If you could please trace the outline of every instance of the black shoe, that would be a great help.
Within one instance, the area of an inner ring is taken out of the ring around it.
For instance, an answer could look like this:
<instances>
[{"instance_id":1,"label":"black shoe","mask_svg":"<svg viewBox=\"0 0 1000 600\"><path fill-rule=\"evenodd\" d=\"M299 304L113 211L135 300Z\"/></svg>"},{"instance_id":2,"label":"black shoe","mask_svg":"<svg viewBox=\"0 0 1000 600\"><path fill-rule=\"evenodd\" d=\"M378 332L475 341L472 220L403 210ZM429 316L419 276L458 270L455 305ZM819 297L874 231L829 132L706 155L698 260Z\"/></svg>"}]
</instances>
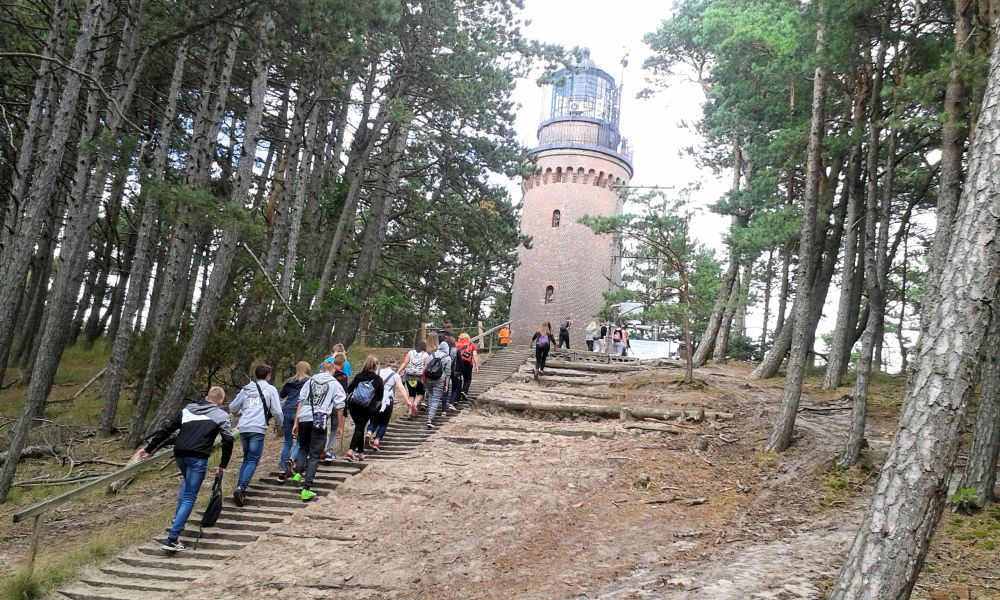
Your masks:
<instances>
[{"instance_id":1,"label":"black shoe","mask_svg":"<svg viewBox=\"0 0 1000 600\"><path fill-rule=\"evenodd\" d=\"M276 479L279 484L283 484L286 480L287 477L285 472L283 471L276 476Z\"/></svg>"},{"instance_id":2,"label":"black shoe","mask_svg":"<svg viewBox=\"0 0 1000 600\"><path fill-rule=\"evenodd\" d=\"M179 552L187 550L187 548L184 544L177 540L166 540L162 546L163 549L169 552Z\"/></svg>"},{"instance_id":3,"label":"black shoe","mask_svg":"<svg viewBox=\"0 0 1000 600\"><path fill-rule=\"evenodd\" d=\"M245 491L241 488L237 487L234 491L233 496L235 504L239 507L243 507L245 504Z\"/></svg>"}]
</instances>

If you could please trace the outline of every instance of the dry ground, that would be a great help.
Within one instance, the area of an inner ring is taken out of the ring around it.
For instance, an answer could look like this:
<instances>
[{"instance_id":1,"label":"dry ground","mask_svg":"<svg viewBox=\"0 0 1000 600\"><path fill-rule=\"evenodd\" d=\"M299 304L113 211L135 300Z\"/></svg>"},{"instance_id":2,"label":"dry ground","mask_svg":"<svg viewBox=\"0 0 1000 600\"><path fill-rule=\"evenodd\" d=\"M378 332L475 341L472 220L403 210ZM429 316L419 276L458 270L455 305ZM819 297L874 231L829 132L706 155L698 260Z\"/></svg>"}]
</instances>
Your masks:
<instances>
[{"instance_id":1,"label":"dry ground","mask_svg":"<svg viewBox=\"0 0 1000 600\"><path fill-rule=\"evenodd\" d=\"M617 598L782 599L823 597L858 524L880 459L891 440L901 382L885 378L876 382L869 434L869 463L843 473L830 465L843 436L849 411L841 410L843 392L825 392L807 385L794 446L780 457L760 451L781 394L781 381L748 381L746 365L700 369L698 389L677 388L677 369L600 376L581 385L519 382L506 391L554 401L703 408L735 413L733 421L687 424L680 433L629 430L616 421L470 411L445 427L412 458L376 462L284 529L274 531L194 585L186 597L205 599L253 594L273 598ZM915 597L926 597L929 590L956 590L970 584L974 598L1000 598L1000 575L995 550L1000 541L1000 509L972 517L948 514L941 524ZM165 473L150 476L123 499L100 495L69 506L52 527L72 548L98 533L172 507L176 482ZM7 567L24 555L26 526L12 526L7 518L0 526L0 561ZM559 389L582 390L611 397L594 400L560 396ZM330 541L329 536L354 536L354 541Z\"/></svg>"}]
</instances>

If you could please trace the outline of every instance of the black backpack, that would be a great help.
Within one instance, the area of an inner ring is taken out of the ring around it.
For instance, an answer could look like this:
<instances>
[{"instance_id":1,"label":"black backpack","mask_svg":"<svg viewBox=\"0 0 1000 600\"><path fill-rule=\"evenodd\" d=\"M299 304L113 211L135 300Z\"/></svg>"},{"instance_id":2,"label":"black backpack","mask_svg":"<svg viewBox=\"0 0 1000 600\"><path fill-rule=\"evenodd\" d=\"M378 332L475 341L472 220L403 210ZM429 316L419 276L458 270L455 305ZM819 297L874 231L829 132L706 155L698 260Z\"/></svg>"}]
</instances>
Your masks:
<instances>
[{"instance_id":1,"label":"black backpack","mask_svg":"<svg viewBox=\"0 0 1000 600\"><path fill-rule=\"evenodd\" d=\"M427 380L437 380L441 378L443 374L443 358L434 353L425 368L424 375Z\"/></svg>"}]
</instances>

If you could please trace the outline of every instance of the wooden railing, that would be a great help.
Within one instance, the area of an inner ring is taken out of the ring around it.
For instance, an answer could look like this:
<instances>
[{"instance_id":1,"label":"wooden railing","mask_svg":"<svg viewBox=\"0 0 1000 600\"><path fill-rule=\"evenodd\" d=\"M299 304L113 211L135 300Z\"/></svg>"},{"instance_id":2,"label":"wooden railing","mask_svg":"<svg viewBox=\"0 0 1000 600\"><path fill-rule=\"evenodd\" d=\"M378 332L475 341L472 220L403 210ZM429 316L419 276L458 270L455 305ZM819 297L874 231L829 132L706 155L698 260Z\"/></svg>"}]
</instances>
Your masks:
<instances>
[{"instance_id":1,"label":"wooden railing","mask_svg":"<svg viewBox=\"0 0 1000 600\"><path fill-rule=\"evenodd\" d=\"M482 321L478 325L478 334L472 338L472 341L482 348L483 345L483 341L486 336L490 336L494 333L505 327L510 325L511 321L509 320L495 326L488 330L484 331ZM492 353L492 344L493 338L489 337L487 346L485 349L488 353Z\"/></svg>"},{"instance_id":2,"label":"wooden railing","mask_svg":"<svg viewBox=\"0 0 1000 600\"><path fill-rule=\"evenodd\" d=\"M86 482L72 489L47 499L21 511L15 513L12 518L15 523L24 521L29 518L33 518L33 528L30 547L29 561L27 567L29 574L33 571L38 548L38 544L43 515L50 510L67 502L89 491L136 474L151 467L167 462L174 458L173 451L163 451L148 458L127 466L107 475Z\"/></svg>"}]
</instances>

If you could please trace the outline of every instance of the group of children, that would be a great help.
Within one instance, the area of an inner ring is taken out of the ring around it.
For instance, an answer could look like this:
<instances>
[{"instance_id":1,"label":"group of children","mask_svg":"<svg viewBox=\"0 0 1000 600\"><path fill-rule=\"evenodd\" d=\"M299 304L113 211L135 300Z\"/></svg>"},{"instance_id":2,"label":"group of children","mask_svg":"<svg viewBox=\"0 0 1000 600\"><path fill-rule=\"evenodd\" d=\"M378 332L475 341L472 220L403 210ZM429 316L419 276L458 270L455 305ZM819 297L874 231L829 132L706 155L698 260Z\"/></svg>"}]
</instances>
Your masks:
<instances>
[{"instance_id":1,"label":"group of children","mask_svg":"<svg viewBox=\"0 0 1000 600\"><path fill-rule=\"evenodd\" d=\"M348 461L364 461L367 447L377 452L388 427L397 396L407 401L407 419L416 418L422 406L428 409L427 429L433 428L433 418L452 409L457 401L467 396L473 373L480 369L477 348L466 332L455 338L448 323L444 327L413 346L401 363L391 358L383 367L378 358L369 354L360 371L352 377L352 369L342 345L336 345L314 375L307 361L296 363L295 374L284 382L280 391L271 384L272 368L264 364L256 366L253 381L242 388L229 406L229 413L240 416L237 425L244 454L233 498L237 506L244 506L246 491L261 459L268 425L283 434L284 442L279 461L279 483L290 479L301 486L300 499L307 502L317 496L311 489L320 460L334 461L334 441L342 436L347 415L354 421L354 433L344 458ZM183 477L175 516L162 548L172 552L187 550L178 538L193 509L217 435L222 437L222 456L216 474L221 475L228 466L234 443L229 414L221 408L226 394L221 387L211 387L204 400L192 402L152 436L146 446L136 453L139 460L149 456L175 432L179 431L174 448L175 461Z\"/></svg>"}]
</instances>

